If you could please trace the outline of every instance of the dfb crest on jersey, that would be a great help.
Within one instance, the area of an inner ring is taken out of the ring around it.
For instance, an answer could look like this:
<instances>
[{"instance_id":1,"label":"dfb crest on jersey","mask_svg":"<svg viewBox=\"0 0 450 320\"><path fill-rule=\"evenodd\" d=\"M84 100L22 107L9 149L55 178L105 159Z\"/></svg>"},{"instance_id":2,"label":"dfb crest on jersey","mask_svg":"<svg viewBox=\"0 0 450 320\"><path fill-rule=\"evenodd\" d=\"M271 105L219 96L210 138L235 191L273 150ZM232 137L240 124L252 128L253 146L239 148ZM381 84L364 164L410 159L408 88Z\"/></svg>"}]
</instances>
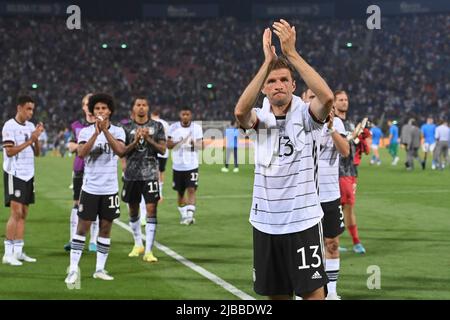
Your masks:
<instances>
[{"instance_id":1,"label":"dfb crest on jersey","mask_svg":"<svg viewBox=\"0 0 450 320\"><path fill-rule=\"evenodd\" d=\"M20 198L21 196L21 191L19 190L15 190L14 195L16 198Z\"/></svg>"},{"instance_id":2,"label":"dfb crest on jersey","mask_svg":"<svg viewBox=\"0 0 450 320\"><path fill-rule=\"evenodd\" d=\"M152 127L150 127L149 130L149 135L153 135L155 133L155 129Z\"/></svg>"}]
</instances>

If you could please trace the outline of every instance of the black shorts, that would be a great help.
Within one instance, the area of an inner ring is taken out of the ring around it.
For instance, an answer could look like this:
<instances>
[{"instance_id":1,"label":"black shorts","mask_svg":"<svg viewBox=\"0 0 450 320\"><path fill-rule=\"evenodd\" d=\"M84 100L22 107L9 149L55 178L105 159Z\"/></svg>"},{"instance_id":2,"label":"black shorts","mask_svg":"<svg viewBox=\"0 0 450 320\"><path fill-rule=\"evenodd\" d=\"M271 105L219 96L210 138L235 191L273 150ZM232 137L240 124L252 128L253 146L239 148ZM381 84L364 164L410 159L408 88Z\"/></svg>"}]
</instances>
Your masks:
<instances>
[{"instance_id":1,"label":"black shorts","mask_svg":"<svg viewBox=\"0 0 450 320\"><path fill-rule=\"evenodd\" d=\"M160 172L165 172L166 165L167 161L168 158L166 158L158 157L159 169Z\"/></svg>"},{"instance_id":2,"label":"black shorts","mask_svg":"<svg viewBox=\"0 0 450 320\"><path fill-rule=\"evenodd\" d=\"M329 238L334 238L340 235L345 231L344 216L342 209L342 206L340 202L340 198L329 202L322 202L321 206L324 213L323 222L323 229L324 237Z\"/></svg>"},{"instance_id":3,"label":"black shorts","mask_svg":"<svg viewBox=\"0 0 450 320\"><path fill-rule=\"evenodd\" d=\"M78 200L80 199L80 195L81 189L83 182L83 178L84 172L82 171L73 171L73 200Z\"/></svg>"},{"instance_id":4,"label":"black shorts","mask_svg":"<svg viewBox=\"0 0 450 320\"><path fill-rule=\"evenodd\" d=\"M254 268L253 272L254 290L257 294L265 296L286 295L293 296L293 294L300 296L307 293L310 293L326 285L328 281L324 266L323 239L321 223L319 223L314 226L306 230L295 233L279 235L272 235L261 232L253 227L254 257Z\"/></svg>"},{"instance_id":5,"label":"black shorts","mask_svg":"<svg viewBox=\"0 0 450 320\"><path fill-rule=\"evenodd\" d=\"M8 173L4 172L4 192L5 206L9 207L11 201L15 201L25 205L33 204L35 202L34 187L34 177L27 181L22 180Z\"/></svg>"},{"instance_id":6,"label":"black shorts","mask_svg":"<svg viewBox=\"0 0 450 320\"><path fill-rule=\"evenodd\" d=\"M159 199L160 199L159 182L158 180L138 181L132 181L124 180L122 192L122 200L127 203L136 204L140 204L142 195L144 197L145 203L158 203Z\"/></svg>"},{"instance_id":7,"label":"black shorts","mask_svg":"<svg viewBox=\"0 0 450 320\"><path fill-rule=\"evenodd\" d=\"M82 189L80 197L80 201L78 209L78 215L81 219L91 221L95 221L98 215L100 220L104 219L112 222L112 221L120 216L120 200L118 194L106 195L96 195L88 193L83 190Z\"/></svg>"},{"instance_id":8,"label":"black shorts","mask_svg":"<svg viewBox=\"0 0 450 320\"><path fill-rule=\"evenodd\" d=\"M177 193L183 194L187 188L193 187L193 188L197 189L198 185L198 180L199 176L198 169L199 168L187 171L179 171L173 170L173 189L177 191L179 192Z\"/></svg>"}]
</instances>

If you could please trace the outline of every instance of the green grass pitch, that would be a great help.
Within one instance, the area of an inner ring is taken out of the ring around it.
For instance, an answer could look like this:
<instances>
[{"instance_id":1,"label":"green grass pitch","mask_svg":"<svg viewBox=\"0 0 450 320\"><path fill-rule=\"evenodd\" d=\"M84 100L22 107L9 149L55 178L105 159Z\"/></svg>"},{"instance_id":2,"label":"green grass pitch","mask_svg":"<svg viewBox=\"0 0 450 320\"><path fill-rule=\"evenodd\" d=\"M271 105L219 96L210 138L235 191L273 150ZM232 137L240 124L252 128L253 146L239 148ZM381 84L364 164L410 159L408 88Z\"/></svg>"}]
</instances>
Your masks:
<instances>
[{"instance_id":1,"label":"green grass pitch","mask_svg":"<svg viewBox=\"0 0 450 320\"><path fill-rule=\"evenodd\" d=\"M360 237L367 250L367 255L357 255L351 252L341 253L341 270L337 292L345 299L450 299L450 239L450 170L438 171L417 169L413 172L406 172L401 162L397 167L391 167L387 153L382 149L382 166L368 166L369 157L364 157L360 172L356 208ZM25 249L28 254L38 259L37 263L16 267L0 265L0 299L237 299L239 298L155 248L154 253L161 260L152 265L127 256L133 244L131 234L114 224L112 234L112 246L107 265L108 270L116 279L110 282L92 279L95 266L95 254L85 251L81 260L81 290L69 290L63 281L69 262L69 254L63 251L63 246L68 240L71 199L71 166L73 158L58 158L49 156L36 159L36 204L31 206L26 228ZM156 240L186 258L223 279L244 292L258 299L252 288L252 233L248 219L253 179L253 165L241 166L240 173L220 173L221 165L202 165L200 169L196 224L192 226L179 225L179 214L176 207L176 194L171 188L172 172L168 163L164 193L165 199L158 209L158 226ZM381 273L381 288L368 290L368 266L379 266ZM2 205L0 212L0 233L4 239L5 224L10 211ZM346 231L341 240L343 246L351 247L349 235ZM121 220L127 223L127 208L122 202ZM0 180L0 191L3 196L3 179Z\"/></svg>"}]
</instances>

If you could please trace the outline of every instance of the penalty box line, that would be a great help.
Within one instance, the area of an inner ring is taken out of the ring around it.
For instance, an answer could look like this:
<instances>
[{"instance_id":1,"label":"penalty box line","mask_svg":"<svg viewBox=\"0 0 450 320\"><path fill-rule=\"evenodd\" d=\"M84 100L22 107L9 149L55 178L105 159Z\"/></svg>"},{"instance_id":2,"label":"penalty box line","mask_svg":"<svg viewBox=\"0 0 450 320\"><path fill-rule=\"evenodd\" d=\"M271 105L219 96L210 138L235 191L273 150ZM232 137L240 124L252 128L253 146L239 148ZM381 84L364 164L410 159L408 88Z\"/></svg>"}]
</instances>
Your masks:
<instances>
[{"instance_id":1,"label":"penalty box line","mask_svg":"<svg viewBox=\"0 0 450 320\"><path fill-rule=\"evenodd\" d=\"M255 298L249 295L235 287L231 284L222 279L216 275L201 267L191 261L180 255L168 247L161 244L155 241L154 245L161 251L167 255L181 263L192 270L198 273L209 280L218 285L235 296L243 300L255 300ZM117 219L113 222L123 229L133 234L131 229L128 225Z\"/></svg>"}]
</instances>

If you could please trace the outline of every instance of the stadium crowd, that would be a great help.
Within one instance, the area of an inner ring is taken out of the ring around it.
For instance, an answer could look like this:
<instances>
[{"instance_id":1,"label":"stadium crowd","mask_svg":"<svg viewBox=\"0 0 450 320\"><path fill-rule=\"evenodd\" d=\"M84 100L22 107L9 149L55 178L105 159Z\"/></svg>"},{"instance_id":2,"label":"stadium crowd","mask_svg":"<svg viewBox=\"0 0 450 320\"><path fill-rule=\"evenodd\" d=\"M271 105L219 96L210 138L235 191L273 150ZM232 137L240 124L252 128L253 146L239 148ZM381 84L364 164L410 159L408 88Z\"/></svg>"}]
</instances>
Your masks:
<instances>
[{"instance_id":1,"label":"stadium crowd","mask_svg":"<svg viewBox=\"0 0 450 320\"><path fill-rule=\"evenodd\" d=\"M174 121L177 117L176 111L180 106L189 105L194 109L195 120L231 120L234 106L242 90L263 59L260 48L255 45L260 43L261 31L271 21L240 22L233 18L225 18L202 20L165 20L118 22L83 22L81 30L68 30L64 19L25 19L0 18L0 50L3 62L0 66L2 77L0 92L2 99L0 113L2 123L15 112L14 103L19 93L30 93L37 101L36 119L45 122L49 137L54 137L79 115L81 99L88 91L102 91L112 93L119 104L116 120L129 117L129 104L135 94L144 93L149 96L152 108L156 107L161 110L161 118ZM368 31L365 21L349 20L292 20L298 34L297 47L311 65L320 68L321 73L333 89L345 89L349 94L351 109L350 119L359 120L364 116L374 119L395 119L402 123L413 116L422 123L429 114L437 118L448 118L450 114L450 83L447 78L450 71L449 43L450 15L420 15L407 17L383 18L382 30ZM304 89L300 82L297 93Z\"/></svg>"}]
</instances>

